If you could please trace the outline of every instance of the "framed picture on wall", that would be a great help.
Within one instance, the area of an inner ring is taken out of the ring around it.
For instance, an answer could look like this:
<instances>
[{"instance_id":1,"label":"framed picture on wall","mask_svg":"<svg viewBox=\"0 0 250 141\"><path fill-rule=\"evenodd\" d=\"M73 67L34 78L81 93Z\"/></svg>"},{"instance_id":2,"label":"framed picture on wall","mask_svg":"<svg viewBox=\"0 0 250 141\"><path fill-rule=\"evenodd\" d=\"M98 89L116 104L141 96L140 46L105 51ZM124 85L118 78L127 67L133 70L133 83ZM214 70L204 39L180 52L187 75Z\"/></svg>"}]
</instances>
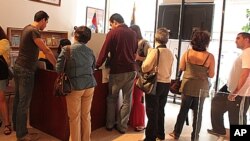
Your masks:
<instances>
[{"instance_id":1,"label":"framed picture on wall","mask_svg":"<svg viewBox=\"0 0 250 141\"><path fill-rule=\"evenodd\" d=\"M91 7L87 7L86 10L86 26L90 28L92 32L97 33L104 33L104 21L105 15L104 10L96 8Z\"/></svg>"},{"instance_id":2,"label":"framed picture on wall","mask_svg":"<svg viewBox=\"0 0 250 141\"><path fill-rule=\"evenodd\" d=\"M61 0L31 0L29 1L34 1L48 4L58 6L60 6L61 2Z\"/></svg>"}]
</instances>

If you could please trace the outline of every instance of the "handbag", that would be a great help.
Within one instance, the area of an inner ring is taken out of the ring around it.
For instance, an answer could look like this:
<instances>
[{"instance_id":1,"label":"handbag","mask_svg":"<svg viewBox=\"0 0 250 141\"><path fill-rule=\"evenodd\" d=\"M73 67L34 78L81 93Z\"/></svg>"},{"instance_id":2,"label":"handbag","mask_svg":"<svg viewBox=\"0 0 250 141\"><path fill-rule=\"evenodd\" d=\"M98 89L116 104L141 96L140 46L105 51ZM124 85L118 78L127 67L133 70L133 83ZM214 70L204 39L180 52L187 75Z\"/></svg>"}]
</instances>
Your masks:
<instances>
[{"instance_id":1,"label":"handbag","mask_svg":"<svg viewBox=\"0 0 250 141\"><path fill-rule=\"evenodd\" d=\"M71 83L69 78L68 78L67 74L63 72L64 73L60 73L55 82L54 88L55 92L55 96L67 96L70 92L71 94L72 88Z\"/></svg>"},{"instance_id":2,"label":"handbag","mask_svg":"<svg viewBox=\"0 0 250 141\"><path fill-rule=\"evenodd\" d=\"M176 94L181 94L181 92L179 91L181 84L182 81L179 79L172 79L170 85L170 92Z\"/></svg>"},{"instance_id":3,"label":"handbag","mask_svg":"<svg viewBox=\"0 0 250 141\"><path fill-rule=\"evenodd\" d=\"M176 79L172 79L170 85L170 92L174 94L179 94L180 96L181 92L179 90L181 86L182 80L180 80L180 77L182 73L182 71L180 70Z\"/></svg>"},{"instance_id":4,"label":"handbag","mask_svg":"<svg viewBox=\"0 0 250 141\"><path fill-rule=\"evenodd\" d=\"M55 81L54 85L54 89L55 93L54 91L55 96L67 96L70 92L71 94L72 88L72 87L70 79L66 73L64 72L63 72L59 74ZM65 67L67 59L69 59L70 55L70 49L68 45L66 48L66 59L64 61L64 71L66 67Z\"/></svg>"},{"instance_id":5,"label":"handbag","mask_svg":"<svg viewBox=\"0 0 250 141\"><path fill-rule=\"evenodd\" d=\"M155 95L156 93L157 77L157 71L152 71L154 72L141 73L139 76L139 77L136 82L136 86L140 89L147 94ZM157 68L159 62L159 58L160 54L159 49L157 49L157 62L155 68Z\"/></svg>"},{"instance_id":6,"label":"handbag","mask_svg":"<svg viewBox=\"0 0 250 141\"><path fill-rule=\"evenodd\" d=\"M9 71L10 71L7 63L3 56L4 55L0 55L0 69L1 67L0 72L0 80L1 80L9 79L10 75L9 77L10 73Z\"/></svg>"}]
</instances>

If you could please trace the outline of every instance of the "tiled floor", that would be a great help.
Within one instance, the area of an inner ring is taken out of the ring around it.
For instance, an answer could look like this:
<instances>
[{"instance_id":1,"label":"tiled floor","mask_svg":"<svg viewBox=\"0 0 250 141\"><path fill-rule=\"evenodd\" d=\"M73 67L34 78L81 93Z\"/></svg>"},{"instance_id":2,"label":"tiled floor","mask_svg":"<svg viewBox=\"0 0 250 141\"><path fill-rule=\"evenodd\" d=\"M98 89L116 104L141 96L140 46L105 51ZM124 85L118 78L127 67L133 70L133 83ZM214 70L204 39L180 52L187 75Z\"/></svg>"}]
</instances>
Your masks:
<instances>
[{"instance_id":1,"label":"tiled floor","mask_svg":"<svg viewBox=\"0 0 250 141\"><path fill-rule=\"evenodd\" d=\"M138 141L143 140L144 136L144 131L140 132L136 132L131 128L129 128L128 132L125 134L121 134L114 130L110 132L111 131L106 131L105 128L101 128L92 132L91 137L92 141ZM169 99L169 101L166 106L165 109L165 116L166 118L165 123L166 137L165 141L175 141L167 134L172 131L174 126L179 109L179 105L177 104L173 104L171 99ZM210 118L210 99L207 99L204 108L202 128L200 135L199 141L216 141L218 137L208 134L206 130L211 127ZM189 119L190 125L188 126L184 125L183 132L180 137L178 141L190 141L190 136L192 129L191 125L192 123L191 118L192 120L192 112L189 112ZM59 140L49 135L31 127L29 127L29 131L31 132L35 132L40 134L40 138L39 141L59 141ZM8 136L3 135L3 127L1 127L0 130L0 141L16 141L15 132Z\"/></svg>"}]
</instances>

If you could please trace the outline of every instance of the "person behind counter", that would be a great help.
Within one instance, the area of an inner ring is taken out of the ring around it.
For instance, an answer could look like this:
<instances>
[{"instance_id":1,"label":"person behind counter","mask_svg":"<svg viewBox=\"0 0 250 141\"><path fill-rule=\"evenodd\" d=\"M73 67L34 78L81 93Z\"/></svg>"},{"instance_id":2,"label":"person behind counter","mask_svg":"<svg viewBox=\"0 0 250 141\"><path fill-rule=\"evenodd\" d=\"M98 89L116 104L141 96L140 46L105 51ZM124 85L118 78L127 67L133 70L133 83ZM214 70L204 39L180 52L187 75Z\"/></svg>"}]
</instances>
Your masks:
<instances>
[{"instance_id":1,"label":"person behind counter","mask_svg":"<svg viewBox=\"0 0 250 141\"><path fill-rule=\"evenodd\" d=\"M57 51L58 56L61 52L62 48L63 47L67 45L71 45L71 41L68 39L61 39L57 50Z\"/></svg>"},{"instance_id":2,"label":"person behind counter","mask_svg":"<svg viewBox=\"0 0 250 141\"><path fill-rule=\"evenodd\" d=\"M71 93L66 96L67 110L69 118L70 130L70 139L68 140L75 141L90 141L91 127L91 119L90 110L94 92L94 88L97 84L94 75L93 75L95 67L95 57L92 49L88 48L86 44L91 38L91 30L85 26L81 26L76 28L74 35L75 42L71 46L67 46L63 47L61 52L58 57L56 65L56 72L63 72L65 69L65 72L69 77L71 81L73 89ZM70 51L70 56L66 62L66 67L64 70L64 62L66 58L68 52L66 51Z\"/></svg>"},{"instance_id":3,"label":"person behind counter","mask_svg":"<svg viewBox=\"0 0 250 141\"><path fill-rule=\"evenodd\" d=\"M30 104L32 96L34 85L35 70L37 69L37 63L38 59L39 49L43 52L48 60L54 65L56 64L56 60L50 48L46 46L41 37L40 31L44 30L48 22L49 17L47 13L43 11L38 11L34 17L34 21L23 29L20 42L19 53L14 66L15 93L15 96L13 106L13 113L12 118L13 124L13 128L16 132L16 136L18 141L31 140L35 140L39 139L39 135L33 133L29 135L27 125L28 115L28 111Z\"/></svg>"}]
</instances>

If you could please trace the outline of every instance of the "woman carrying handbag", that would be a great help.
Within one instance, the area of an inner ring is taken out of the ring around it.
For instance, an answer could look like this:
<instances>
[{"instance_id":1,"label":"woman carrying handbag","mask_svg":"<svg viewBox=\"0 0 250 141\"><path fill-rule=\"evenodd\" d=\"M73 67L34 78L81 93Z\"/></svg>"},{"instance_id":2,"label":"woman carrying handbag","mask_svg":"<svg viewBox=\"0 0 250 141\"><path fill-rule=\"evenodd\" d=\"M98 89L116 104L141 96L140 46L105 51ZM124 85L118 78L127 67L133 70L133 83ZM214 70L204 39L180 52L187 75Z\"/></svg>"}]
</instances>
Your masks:
<instances>
[{"instance_id":1,"label":"woman carrying handbag","mask_svg":"<svg viewBox=\"0 0 250 141\"><path fill-rule=\"evenodd\" d=\"M154 70L152 69L156 69L157 73L157 78L156 93L154 94L145 94L146 110L146 114L148 118L148 120L145 133L145 137L144 141L155 141L156 139L157 138L161 140L165 140L164 117L165 115L164 110L167 100L171 78L172 68L172 66L174 58L172 52L168 49L166 45L168 41L169 33L167 29L165 28L159 28L156 33L155 36L155 41L156 49L152 49L149 51L147 56L142 65L142 72L149 72ZM159 54L159 63L157 68L154 68L158 56ZM159 49L159 53L158 55L158 51Z\"/></svg>"}]
</instances>

